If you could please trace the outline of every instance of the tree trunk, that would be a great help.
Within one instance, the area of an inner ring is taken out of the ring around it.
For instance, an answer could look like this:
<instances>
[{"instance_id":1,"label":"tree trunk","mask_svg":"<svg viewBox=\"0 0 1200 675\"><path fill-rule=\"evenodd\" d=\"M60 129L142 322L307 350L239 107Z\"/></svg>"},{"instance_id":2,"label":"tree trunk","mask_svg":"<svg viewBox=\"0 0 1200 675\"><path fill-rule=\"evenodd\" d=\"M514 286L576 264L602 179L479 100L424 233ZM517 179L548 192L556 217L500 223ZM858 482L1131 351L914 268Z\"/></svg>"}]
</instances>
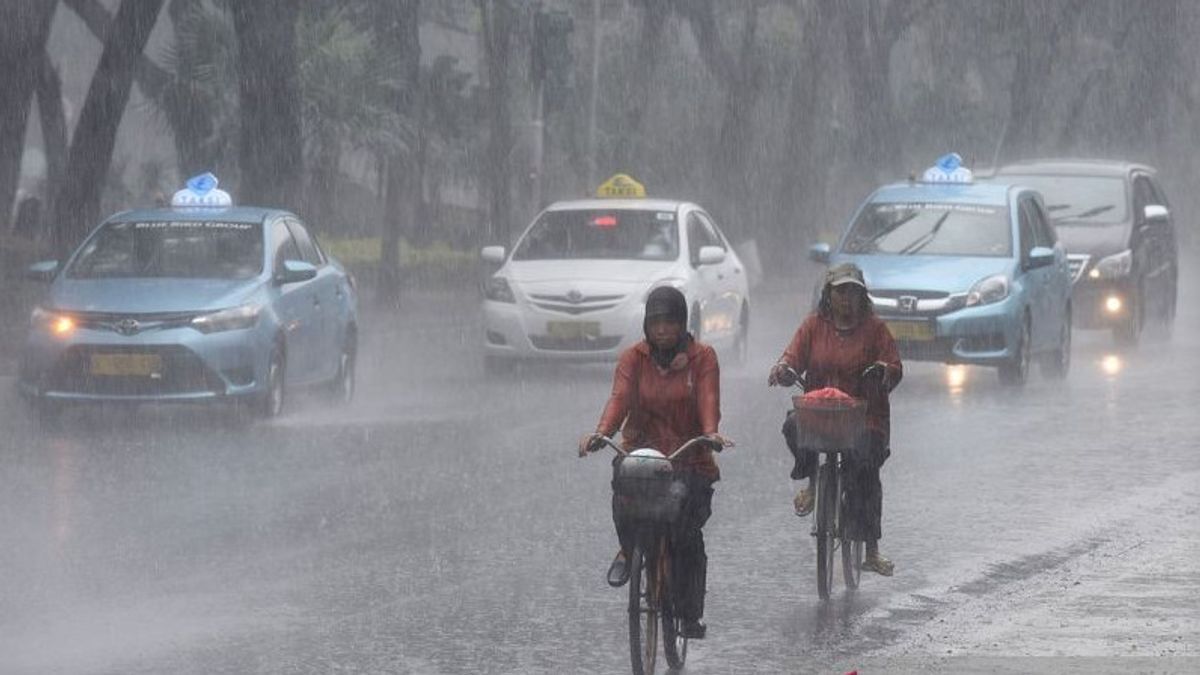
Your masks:
<instances>
[{"instance_id":1,"label":"tree trunk","mask_svg":"<svg viewBox=\"0 0 1200 675\"><path fill-rule=\"evenodd\" d=\"M296 24L299 11L299 0L257 0L253 2L233 2L231 6L239 50L239 78L240 120L239 163L241 184L235 198L242 203L298 210L303 172L303 149L300 114L301 105L296 48Z\"/></svg>"},{"instance_id":2,"label":"tree trunk","mask_svg":"<svg viewBox=\"0 0 1200 675\"><path fill-rule=\"evenodd\" d=\"M613 140L612 170L627 172L647 165L644 161L646 143L641 131L647 108L654 97L655 75L658 69L665 40L663 35L671 10L671 0L640 0L642 15L637 46L631 62L622 65L630 75L621 79L623 91L618 95L624 110L619 132ZM606 177L606 172L602 170L595 178L598 182ZM598 185L587 185L588 190L594 190Z\"/></svg>"},{"instance_id":3,"label":"tree trunk","mask_svg":"<svg viewBox=\"0 0 1200 675\"><path fill-rule=\"evenodd\" d=\"M0 3L0 65L0 137L0 231L7 231L19 181L21 160L24 148L30 103L42 70L42 61L51 22L57 3L53 1L21 2L6 0Z\"/></svg>"},{"instance_id":4,"label":"tree trunk","mask_svg":"<svg viewBox=\"0 0 1200 675\"><path fill-rule=\"evenodd\" d=\"M37 95L39 118L47 164L45 194L48 200L57 196L64 177L68 160L68 132L63 105L60 78L48 54L43 54L42 69L37 88ZM38 223L38 237L42 235L45 223Z\"/></svg>"},{"instance_id":5,"label":"tree trunk","mask_svg":"<svg viewBox=\"0 0 1200 675\"><path fill-rule=\"evenodd\" d=\"M511 187L508 157L512 144L509 75L509 65L512 49L512 36L516 19L515 11L508 0L477 0L483 26L484 52L487 64L487 100L489 133L485 171L485 179L489 193L488 226L485 238L489 241L500 241L507 245L511 237Z\"/></svg>"},{"instance_id":6,"label":"tree trunk","mask_svg":"<svg viewBox=\"0 0 1200 675\"><path fill-rule=\"evenodd\" d=\"M402 152L390 153L385 163L384 217L381 222L381 254L378 282L378 299L382 303L396 307L399 301L402 280L399 262L399 242L407 231L411 238L416 212L414 201L419 190L421 178L414 162ZM373 4L375 30L382 47L399 59L401 81L393 104L400 115L420 127L420 77L419 0L397 0L389 3Z\"/></svg>"},{"instance_id":7,"label":"tree trunk","mask_svg":"<svg viewBox=\"0 0 1200 675\"><path fill-rule=\"evenodd\" d=\"M99 217L101 197L111 163L117 132L131 91L135 67L158 17L164 0L125 0L118 10L94 75L72 139L66 172L59 196L54 204L57 251L64 253L79 240Z\"/></svg>"}]
</instances>

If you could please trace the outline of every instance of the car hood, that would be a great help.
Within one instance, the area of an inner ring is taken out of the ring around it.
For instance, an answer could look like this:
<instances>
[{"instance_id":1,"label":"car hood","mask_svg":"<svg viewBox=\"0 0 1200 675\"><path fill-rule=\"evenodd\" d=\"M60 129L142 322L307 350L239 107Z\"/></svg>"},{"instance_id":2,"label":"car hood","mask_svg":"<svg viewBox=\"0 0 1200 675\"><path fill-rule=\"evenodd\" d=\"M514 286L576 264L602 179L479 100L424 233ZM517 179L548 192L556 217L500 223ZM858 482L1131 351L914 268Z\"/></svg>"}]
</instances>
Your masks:
<instances>
[{"instance_id":1,"label":"car hood","mask_svg":"<svg viewBox=\"0 0 1200 675\"><path fill-rule=\"evenodd\" d=\"M644 285L668 276L675 265L674 261L600 260L563 260L539 261L510 261L505 268L506 276L511 280L521 285L551 283L560 285L565 282L596 284L631 285Z\"/></svg>"},{"instance_id":2,"label":"car hood","mask_svg":"<svg viewBox=\"0 0 1200 675\"><path fill-rule=\"evenodd\" d=\"M244 302L261 281L257 280L183 279L73 279L64 277L56 281L50 290L48 306L61 310L125 313L144 313L206 311L236 306Z\"/></svg>"},{"instance_id":3,"label":"car hood","mask_svg":"<svg viewBox=\"0 0 1200 675\"><path fill-rule=\"evenodd\" d=\"M853 262L862 268L869 290L923 290L956 293L968 291L979 280L995 274L1011 274L1015 265L1014 259L999 257L900 256L863 255L840 255L831 260L831 264Z\"/></svg>"},{"instance_id":4,"label":"car hood","mask_svg":"<svg viewBox=\"0 0 1200 675\"><path fill-rule=\"evenodd\" d=\"M1093 225L1074 225L1060 222L1056 224L1055 231L1069 254L1087 254L1097 259L1129 249L1130 232L1128 224L1117 224L1105 226Z\"/></svg>"}]
</instances>

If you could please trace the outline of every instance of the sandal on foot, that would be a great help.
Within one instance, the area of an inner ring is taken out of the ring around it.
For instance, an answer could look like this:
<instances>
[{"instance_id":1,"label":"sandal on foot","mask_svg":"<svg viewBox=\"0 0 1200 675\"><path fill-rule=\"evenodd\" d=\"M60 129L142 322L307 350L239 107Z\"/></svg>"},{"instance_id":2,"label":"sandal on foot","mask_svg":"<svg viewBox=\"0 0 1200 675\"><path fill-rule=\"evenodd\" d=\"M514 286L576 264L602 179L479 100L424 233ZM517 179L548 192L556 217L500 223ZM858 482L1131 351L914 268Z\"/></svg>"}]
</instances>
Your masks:
<instances>
[{"instance_id":1,"label":"sandal on foot","mask_svg":"<svg viewBox=\"0 0 1200 675\"><path fill-rule=\"evenodd\" d=\"M886 577L892 576L894 572L894 564L889 559L877 554L865 558L861 566L862 570L876 573Z\"/></svg>"},{"instance_id":2,"label":"sandal on foot","mask_svg":"<svg viewBox=\"0 0 1200 675\"><path fill-rule=\"evenodd\" d=\"M815 503L813 492L811 489L802 489L796 495L793 500L795 515L802 517L810 514L813 510Z\"/></svg>"}]
</instances>

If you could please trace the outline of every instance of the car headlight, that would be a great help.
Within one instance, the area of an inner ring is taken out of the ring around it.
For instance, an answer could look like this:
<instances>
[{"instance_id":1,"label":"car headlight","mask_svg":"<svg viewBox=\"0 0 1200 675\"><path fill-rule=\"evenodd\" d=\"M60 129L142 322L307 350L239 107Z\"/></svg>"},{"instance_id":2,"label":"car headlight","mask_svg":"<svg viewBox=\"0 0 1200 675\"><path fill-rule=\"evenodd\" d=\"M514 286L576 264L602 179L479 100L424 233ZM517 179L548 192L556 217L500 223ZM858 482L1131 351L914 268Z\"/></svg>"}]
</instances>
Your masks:
<instances>
[{"instance_id":1,"label":"car headlight","mask_svg":"<svg viewBox=\"0 0 1200 675\"><path fill-rule=\"evenodd\" d=\"M206 334L211 333L251 328L257 323L262 307L253 303L198 316L192 319L191 323L192 327Z\"/></svg>"},{"instance_id":2,"label":"car headlight","mask_svg":"<svg viewBox=\"0 0 1200 675\"><path fill-rule=\"evenodd\" d=\"M1000 274L987 277L975 283L968 292L966 298L966 306L985 305L1001 301L1008 297L1010 289L1009 281L1006 275Z\"/></svg>"},{"instance_id":3,"label":"car headlight","mask_svg":"<svg viewBox=\"0 0 1200 675\"><path fill-rule=\"evenodd\" d=\"M44 330L53 334L62 336L72 333L76 327L75 319L67 314L45 309L41 307L35 307L31 314L31 327L38 330Z\"/></svg>"},{"instance_id":4,"label":"car headlight","mask_svg":"<svg viewBox=\"0 0 1200 675\"><path fill-rule=\"evenodd\" d=\"M1095 279L1114 279L1128 276L1132 269L1132 251L1128 249L1119 253L1100 259L1089 273L1089 277Z\"/></svg>"},{"instance_id":5,"label":"car headlight","mask_svg":"<svg viewBox=\"0 0 1200 675\"><path fill-rule=\"evenodd\" d=\"M515 296L509 283L506 278L497 275L491 277L484 283L483 288L484 295L486 299L493 301L505 303L516 303Z\"/></svg>"}]
</instances>

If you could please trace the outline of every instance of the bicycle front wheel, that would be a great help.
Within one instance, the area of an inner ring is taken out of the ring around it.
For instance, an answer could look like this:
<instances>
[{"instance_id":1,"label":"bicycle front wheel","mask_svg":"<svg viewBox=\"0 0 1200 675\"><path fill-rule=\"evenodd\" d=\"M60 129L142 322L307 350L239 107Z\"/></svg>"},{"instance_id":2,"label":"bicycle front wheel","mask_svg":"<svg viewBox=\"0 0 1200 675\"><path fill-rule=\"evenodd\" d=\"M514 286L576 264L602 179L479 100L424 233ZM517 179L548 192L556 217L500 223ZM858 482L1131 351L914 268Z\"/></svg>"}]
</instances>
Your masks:
<instances>
[{"instance_id":1,"label":"bicycle front wheel","mask_svg":"<svg viewBox=\"0 0 1200 675\"><path fill-rule=\"evenodd\" d=\"M655 568L654 560L648 557L639 545L632 551L630 563L629 600L629 635L632 671L634 675L653 675L656 665L659 611L659 598L661 597L660 576Z\"/></svg>"},{"instance_id":2,"label":"bicycle front wheel","mask_svg":"<svg viewBox=\"0 0 1200 675\"><path fill-rule=\"evenodd\" d=\"M859 588L862 564L864 557L864 542L841 538L841 549L844 577L847 588L853 590Z\"/></svg>"},{"instance_id":3,"label":"bicycle front wheel","mask_svg":"<svg viewBox=\"0 0 1200 675\"><path fill-rule=\"evenodd\" d=\"M661 582L661 612L664 654L669 668L675 670L682 668L686 660L688 639L682 635L682 621L677 617L674 606L675 590L671 573L671 562L665 539L660 544L658 571Z\"/></svg>"},{"instance_id":4,"label":"bicycle front wheel","mask_svg":"<svg viewBox=\"0 0 1200 675\"><path fill-rule=\"evenodd\" d=\"M823 600L829 599L833 583L834 557L837 539L835 523L838 492L836 462L831 460L819 468L815 517L816 522L817 566L817 581L819 597Z\"/></svg>"}]
</instances>

